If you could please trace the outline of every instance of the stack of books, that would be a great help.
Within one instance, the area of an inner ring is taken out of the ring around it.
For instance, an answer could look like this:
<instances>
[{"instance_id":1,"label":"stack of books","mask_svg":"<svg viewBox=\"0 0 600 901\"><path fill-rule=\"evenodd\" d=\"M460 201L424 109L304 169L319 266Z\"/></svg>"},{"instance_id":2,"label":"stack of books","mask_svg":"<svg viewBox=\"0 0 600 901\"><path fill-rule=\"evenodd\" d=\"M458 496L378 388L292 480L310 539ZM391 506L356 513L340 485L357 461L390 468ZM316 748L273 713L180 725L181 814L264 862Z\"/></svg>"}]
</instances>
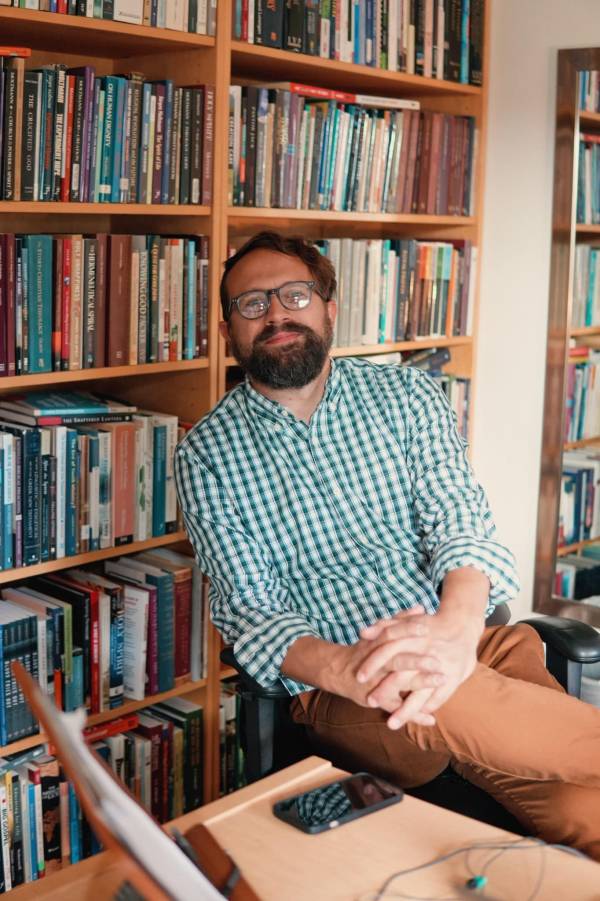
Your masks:
<instances>
[{"instance_id":1,"label":"stack of books","mask_svg":"<svg viewBox=\"0 0 600 901\"><path fill-rule=\"evenodd\" d=\"M239 723L240 697L237 691L237 679L222 682L219 707L220 766L220 797L244 786L246 782L244 771L244 754L240 742Z\"/></svg>"},{"instance_id":2,"label":"stack of books","mask_svg":"<svg viewBox=\"0 0 600 901\"><path fill-rule=\"evenodd\" d=\"M370 212L406 213L469 216L473 211L474 193L476 128L474 118L420 110L418 101L350 94L294 83L275 85L230 86L229 159L229 202L246 206Z\"/></svg>"},{"instance_id":3,"label":"stack of books","mask_svg":"<svg viewBox=\"0 0 600 901\"><path fill-rule=\"evenodd\" d=\"M0 510L3 526L0 530L0 570L27 566L80 553L118 546L179 530L172 456L178 440L185 433L176 416L139 410L135 406L99 399L90 394L34 392L0 399Z\"/></svg>"},{"instance_id":4,"label":"stack of books","mask_svg":"<svg viewBox=\"0 0 600 901\"><path fill-rule=\"evenodd\" d=\"M316 241L317 246L332 260L338 279L338 314L334 336L334 347L353 347L361 344L372 345L434 336L465 335L471 334L477 259L477 249L470 242L454 243L418 241L412 239L390 240L344 238Z\"/></svg>"},{"instance_id":5,"label":"stack of books","mask_svg":"<svg viewBox=\"0 0 600 901\"><path fill-rule=\"evenodd\" d=\"M572 328L588 327L600 325L600 248L589 244L576 244L575 249L574 278L573 285L573 301L571 322Z\"/></svg>"},{"instance_id":6,"label":"stack of books","mask_svg":"<svg viewBox=\"0 0 600 901\"><path fill-rule=\"evenodd\" d=\"M105 234L83 235L0 234L0 377L96 367L196 359L208 353L208 237L183 237Z\"/></svg>"},{"instance_id":7,"label":"stack of books","mask_svg":"<svg viewBox=\"0 0 600 901\"><path fill-rule=\"evenodd\" d=\"M68 711L84 707L93 715L121 707L126 700L141 700L207 676L207 587L192 558L163 549L105 562L103 566L80 568L38 577L0 590L0 661L4 673L0 701L0 746L37 733L37 726L10 671L10 663L18 658L59 708Z\"/></svg>"},{"instance_id":8,"label":"stack of books","mask_svg":"<svg viewBox=\"0 0 600 901\"><path fill-rule=\"evenodd\" d=\"M600 162L600 134L585 133L581 132L579 143L579 157L577 171L577 202L576 213L577 223L586 224L600 224L600 194L598 177Z\"/></svg>"},{"instance_id":9,"label":"stack of books","mask_svg":"<svg viewBox=\"0 0 600 901\"><path fill-rule=\"evenodd\" d=\"M477 85L482 84L482 64L484 0L366 0L362 4L350 0L286 0L234 0L233 38L319 57Z\"/></svg>"},{"instance_id":10,"label":"stack of books","mask_svg":"<svg viewBox=\"0 0 600 901\"><path fill-rule=\"evenodd\" d=\"M566 404L564 442L575 442L600 436L600 351L584 346L570 348L567 370Z\"/></svg>"},{"instance_id":11,"label":"stack of books","mask_svg":"<svg viewBox=\"0 0 600 901\"><path fill-rule=\"evenodd\" d=\"M73 788L55 756L40 746L30 751L2 758L0 765L0 892L40 879L69 864L75 863L103 850L83 813ZM174 698L149 708L149 713L130 714L84 730L86 740L111 768L115 774L155 819L162 823L195 809L203 803L203 707L184 698Z\"/></svg>"},{"instance_id":12,"label":"stack of books","mask_svg":"<svg viewBox=\"0 0 600 901\"><path fill-rule=\"evenodd\" d=\"M101 19L135 25L142 25L170 29L204 35L216 35L216 0L170 0L148 3L143 0L27 0L26 4L21 0L0 0L0 5L26 8L67 15Z\"/></svg>"},{"instance_id":13,"label":"stack of books","mask_svg":"<svg viewBox=\"0 0 600 901\"><path fill-rule=\"evenodd\" d=\"M0 57L1 200L167 204L211 204L212 176L214 90L212 86L178 87L170 80L151 82L139 74L97 76L93 65L71 68L59 63L26 70L23 56Z\"/></svg>"}]
</instances>

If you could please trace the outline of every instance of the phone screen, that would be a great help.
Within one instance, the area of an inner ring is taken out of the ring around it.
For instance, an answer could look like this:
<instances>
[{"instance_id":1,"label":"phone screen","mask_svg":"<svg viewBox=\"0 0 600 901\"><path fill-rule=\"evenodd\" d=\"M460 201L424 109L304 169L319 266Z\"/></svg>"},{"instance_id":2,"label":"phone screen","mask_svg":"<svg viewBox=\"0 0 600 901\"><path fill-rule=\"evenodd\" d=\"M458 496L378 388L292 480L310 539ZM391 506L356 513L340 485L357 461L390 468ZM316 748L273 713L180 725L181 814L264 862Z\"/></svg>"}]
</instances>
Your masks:
<instances>
[{"instance_id":1,"label":"phone screen","mask_svg":"<svg viewBox=\"0 0 600 901\"><path fill-rule=\"evenodd\" d=\"M306 832L320 832L387 806L402 799L403 791L385 780L367 773L359 773L346 778L281 801L275 804L273 809L276 816Z\"/></svg>"}]
</instances>

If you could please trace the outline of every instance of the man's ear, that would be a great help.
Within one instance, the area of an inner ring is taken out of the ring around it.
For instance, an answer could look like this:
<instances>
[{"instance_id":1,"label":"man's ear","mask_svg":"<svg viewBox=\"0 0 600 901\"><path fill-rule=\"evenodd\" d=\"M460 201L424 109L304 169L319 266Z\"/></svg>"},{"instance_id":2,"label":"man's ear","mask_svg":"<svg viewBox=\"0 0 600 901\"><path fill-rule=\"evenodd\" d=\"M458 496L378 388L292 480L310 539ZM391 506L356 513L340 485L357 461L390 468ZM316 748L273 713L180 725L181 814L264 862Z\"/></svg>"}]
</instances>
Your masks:
<instances>
[{"instance_id":1,"label":"man's ear","mask_svg":"<svg viewBox=\"0 0 600 901\"><path fill-rule=\"evenodd\" d=\"M221 320L219 323L219 332L221 336L222 336L224 340L229 340L229 325L227 321Z\"/></svg>"}]
</instances>

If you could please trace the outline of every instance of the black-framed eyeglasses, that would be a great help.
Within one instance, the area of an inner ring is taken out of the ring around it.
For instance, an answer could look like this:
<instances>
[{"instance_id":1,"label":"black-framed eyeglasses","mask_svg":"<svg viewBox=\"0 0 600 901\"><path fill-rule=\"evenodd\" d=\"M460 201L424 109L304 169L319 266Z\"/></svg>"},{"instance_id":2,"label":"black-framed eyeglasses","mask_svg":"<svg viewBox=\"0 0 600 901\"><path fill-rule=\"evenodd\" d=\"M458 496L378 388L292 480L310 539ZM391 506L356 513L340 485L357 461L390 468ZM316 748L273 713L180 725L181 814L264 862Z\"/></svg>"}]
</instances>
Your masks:
<instances>
[{"instance_id":1,"label":"black-framed eyeglasses","mask_svg":"<svg viewBox=\"0 0 600 901\"><path fill-rule=\"evenodd\" d=\"M312 293L315 288L316 281L290 281L276 288L262 290L258 289L247 291L230 299L229 314L230 316L235 305L240 313L245 319L257 319L265 315L270 308L272 295L276 295L283 308L293 311L305 309L311 303Z\"/></svg>"}]
</instances>

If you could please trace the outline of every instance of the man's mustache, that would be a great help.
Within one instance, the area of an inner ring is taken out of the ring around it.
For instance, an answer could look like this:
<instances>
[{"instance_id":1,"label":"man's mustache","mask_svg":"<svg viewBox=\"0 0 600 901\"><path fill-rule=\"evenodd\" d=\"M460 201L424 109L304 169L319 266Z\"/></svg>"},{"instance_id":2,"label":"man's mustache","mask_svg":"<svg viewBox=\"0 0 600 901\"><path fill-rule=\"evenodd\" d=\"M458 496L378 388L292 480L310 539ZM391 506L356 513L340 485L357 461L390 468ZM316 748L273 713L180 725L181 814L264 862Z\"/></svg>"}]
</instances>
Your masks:
<instances>
[{"instance_id":1,"label":"man's mustache","mask_svg":"<svg viewBox=\"0 0 600 901\"><path fill-rule=\"evenodd\" d=\"M279 334L286 333L313 334L313 331L307 326L300 324L290 323L290 324L278 327L274 326L266 326L265 328L255 340L254 345L263 343L275 336Z\"/></svg>"}]
</instances>

